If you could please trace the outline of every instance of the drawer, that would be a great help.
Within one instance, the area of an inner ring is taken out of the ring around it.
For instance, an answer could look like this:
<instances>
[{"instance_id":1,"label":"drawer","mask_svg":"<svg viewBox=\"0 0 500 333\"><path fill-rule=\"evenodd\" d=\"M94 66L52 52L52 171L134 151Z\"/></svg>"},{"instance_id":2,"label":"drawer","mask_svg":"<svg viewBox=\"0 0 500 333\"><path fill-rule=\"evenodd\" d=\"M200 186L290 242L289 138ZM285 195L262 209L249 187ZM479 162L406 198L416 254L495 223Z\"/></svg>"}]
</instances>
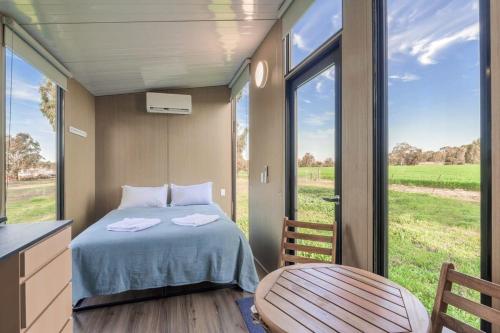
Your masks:
<instances>
[{"instance_id":1,"label":"drawer","mask_svg":"<svg viewBox=\"0 0 500 333\"><path fill-rule=\"evenodd\" d=\"M66 228L32 246L23 252L21 254L21 265L20 269L21 277L28 277L38 269L46 264L65 250L69 246L71 239L71 228Z\"/></svg>"},{"instance_id":2,"label":"drawer","mask_svg":"<svg viewBox=\"0 0 500 333\"><path fill-rule=\"evenodd\" d=\"M71 283L68 283L64 289L50 305L32 325L26 331L26 333L33 333L64 332L72 332L72 322L71 317L72 313L71 294Z\"/></svg>"},{"instance_id":3,"label":"drawer","mask_svg":"<svg viewBox=\"0 0 500 333\"><path fill-rule=\"evenodd\" d=\"M73 333L73 321L71 317L66 323L64 327L61 331L60 333Z\"/></svg>"},{"instance_id":4,"label":"drawer","mask_svg":"<svg viewBox=\"0 0 500 333\"><path fill-rule=\"evenodd\" d=\"M28 327L34 321L65 287L71 280L71 253L70 249L66 249L65 251L48 264L26 280L21 286L21 323L23 328Z\"/></svg>"}]
</instances>

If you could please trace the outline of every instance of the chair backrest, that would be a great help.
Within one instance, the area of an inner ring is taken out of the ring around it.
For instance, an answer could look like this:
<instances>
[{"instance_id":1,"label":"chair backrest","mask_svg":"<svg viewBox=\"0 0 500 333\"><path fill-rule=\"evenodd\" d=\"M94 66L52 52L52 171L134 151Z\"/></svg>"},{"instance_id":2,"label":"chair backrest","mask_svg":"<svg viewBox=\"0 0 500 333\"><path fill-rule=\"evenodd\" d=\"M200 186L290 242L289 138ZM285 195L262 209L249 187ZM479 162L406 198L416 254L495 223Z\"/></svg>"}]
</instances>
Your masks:
<instances>
[{"instance_id":1,"label":"chair backrest","mask_svg":"<svg viewBox=\"0 0 500 333\"><path fill-rule=\"evenodd\" d=\"M450 263L444 263L442 266L431 320L432 326L431 333L442 333L443 326L456 332L466 332L477 333L481 331L465 323L454 318L447 314L447 309L449 305L462 310L475 316L490 322L496 325L500 325L500 311L490 307L473 301L458 295L452 292L452 285L456 284L492 297L500 299L500 285L474 277L469 276L454 270L454 265Z\"/></svg>"},{"instance_id":2,"label":"chair backrest","mask_svg":"<svg viewBox=\"0 0 500 333\"><path fill-rule=\"evenodd\" d=\"M291 220L285 217L283 223L283 229L280 256L280 267L284 266L288 263L335 263L336 237L336 223L334 222L329 224L319 223L303 222ZM322 255L330 258L330 260L323 260L316 258L311 258L308 256L299 256L301 252L311 255ZM306 244L303 244L299 241L306 241ZM294 254L289 254L290 251L294 251ZM324 244L328 246L317 246Z\"/></svg>"}]
</instances>

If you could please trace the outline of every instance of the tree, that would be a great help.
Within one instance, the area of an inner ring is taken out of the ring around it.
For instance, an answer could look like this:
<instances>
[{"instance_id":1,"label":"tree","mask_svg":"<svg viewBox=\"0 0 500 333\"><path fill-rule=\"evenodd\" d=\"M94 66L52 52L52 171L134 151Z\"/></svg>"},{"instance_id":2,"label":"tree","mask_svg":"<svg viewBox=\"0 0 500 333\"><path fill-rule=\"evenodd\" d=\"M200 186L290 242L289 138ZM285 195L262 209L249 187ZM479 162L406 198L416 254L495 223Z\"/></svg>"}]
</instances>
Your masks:
<instances>
[{"instance_id":1,"label":"tree","mask_svg":"<svg viewBox=\"0 0 500 333\"><path fill-rule=\"evenodd\" d=\"M244 158L244 153L247 147L248 143L248 127L245 127L241 130L238 128L236 142L237 146L236 148L237 152L237 171L248 171L248 162L249 161ZM240 127L239 123L237 127Z\"/></svg>"},{"instance_id":2,"label":"tree","mask_svg":"<svg viewBox=\"0 0 500 333\"><path fill-rule=\"evenodd\" d=\"M40 104L40 110L44 116L48 119L54 131L56 131L56 103L57 99L56 95L57 89L56 85L50 80L46 79L44 83L40 87L39 89L41 101Z\"/></svg>"},{"instance_id":3,"label":"tree","mask_svg":"<svg viewBox=\"0 0 500 333\"><path fill-rule=\"evenodd\" d=\"M411 145L407 143L399 143L394 147L392 151L389 155L389 163L392 165L417 165L421 161L422 155L422 150Z\"/></svg>"},{"instance_id":4,"label":"tree","mask_svg":"<svg viewBox=\"0 0 500 333\"><path fill-rule=\"evenodd\" d=\"M334 162L332 158L326 158L323 163L323 166L328 167L332 167L334 166Z\"/></svg>"},{"instance_id":5,"label":"tree","mask_svg":"<svg viewBox=\"0 0 500 333\"><path fill-rule=\"evenodd\" d=\"M21 170L36 167L41 160L42 160L40 144L27 133L19 133L14 137L8 136L7 139L8 154L7 159L7 172L9 176L18 180L19 173Z\"/></svg>"},{"instance_id":6,"label":"tree","mask_svg":"<svg viewBox=\"0 0 500 333\"><path fill-rule=\"evenodd\" d=\"M314 165L316 160L315 161L315 157L310 153L306 153L302 158L303 159L299 159L298 163L299 167L310 167Z\"/></svg>"},{"instance_id":7,"label":"tree","mask_svg":"<svg viewBox=\"0 0 500 333\"><path fill-rule=\"evenodd\" d=\"M472 164L476 164L480 163L480 140L479 139L475 140L471 143L472 144L466 145L465 162L466 163Z\"/></svg>"}]
</instances>

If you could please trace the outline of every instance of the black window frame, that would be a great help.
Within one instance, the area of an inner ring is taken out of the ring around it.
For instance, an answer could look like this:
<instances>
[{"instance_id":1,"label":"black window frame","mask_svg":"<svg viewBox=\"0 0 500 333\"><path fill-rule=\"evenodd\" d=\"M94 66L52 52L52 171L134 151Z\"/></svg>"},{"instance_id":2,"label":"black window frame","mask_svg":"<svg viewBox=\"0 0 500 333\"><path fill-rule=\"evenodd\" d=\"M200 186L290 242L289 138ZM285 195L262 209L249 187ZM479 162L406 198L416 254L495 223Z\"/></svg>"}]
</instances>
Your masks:
<instances>
[{"instance_id":1,"label":"black window frame","mask_svg":"<svg viewBox=\"0 0 500 333\"><path fill-rule=\"evenodd\" d=\"M373 198L373 271L381 276L387 276L388 270L388 174L387 150L388 144L388 106L387 93L388 89L387 56L387 0L373 0L373 94L374 98L373 105L374 110L373 117ZM480 121L481 187L480 250L481 279L491 281L492 275L492 229L491 170L492 166L491 151L491 89L490 66L491 62L490 31L490 0L479 0L480 48ZM491 324L481 319L481 329L487 332L491 332ZM491 306L491 297L481 294L481 302L486 305Z\"/></svg>"},{"instance_id":2,"label":"black window frame","mask_svg":"<svg viewBox=\"0 0 500 333\"><path fill-rule=\"evenodd\" d=\"M290 50L289 33L285 38L284 42L285 48L285 135L285 211L287 216L291 219L295 219L296 214L296 178L297 174L296 165L296 117L295 96L294 92L298 87L312 79L319 73L333 64L335 67L336 112L337 116L335 127L336 134L335 151L335 193L341 196L342 188L342 161L341 157L342 143L342 111L341 107L342 87L341 83L342 79L341 30L326 41L316 50L290 71L288 67L290 55ZM336 255L335 262L340 265L342 261L342 219L341 206L342 199L335 208L335 221L337 225L337 234Z\"/></svg>"},{"instance_id":3,"label":"black window frame","mask_svg":"<svg viewBox=\"0 0 500 333\"><path fill-rule=\"evenodd\" d=\"M64 180L64 130L65 126L64 121L64 99L65 93L63 88L54 83L57 89L56 94L57 101L56 102L56 220L62 220L65 218L64 200L65 193ZM5 216L0 216L0 224L4 224L8 223L8 212L6 211L7 189L6 178L7 152L4 148L0 150L4 156L0 160L3 161L4 166L3 170L4 174L0 176L2 177L1 184L4 189L0 204L5 212ZM5 127L7 126L6 119L6 90L0 93L3 98L1 110L1 119L0 124L3 128L0 131L3 135L0 139L0 144L5 147ZM8 50L14 54L14 51L2 45L1 55L2 71L2 82L1 89L6 89L6 68L7 64L5 55ZM25 222L28 223L33 223L38 221ZM24 62L26 60L19 56Z\"/></svg>"},{"instance_id":4,"label":"black window frame","mask_svg":"<svg viewBox=\"0 0 500 333\"><path fill-rule=\"evenodd\" d=\"M65 92L61 87L57 86L56 116L57 124L56 142L57 156L56 193L56 218L59 220L63 220L65 217L65 208L64 204L65 190L64 183L65 175L64 171L65 167L64 138L64 130L65 126L64 119L64 104Z\"/></svg>"}]
</instances>

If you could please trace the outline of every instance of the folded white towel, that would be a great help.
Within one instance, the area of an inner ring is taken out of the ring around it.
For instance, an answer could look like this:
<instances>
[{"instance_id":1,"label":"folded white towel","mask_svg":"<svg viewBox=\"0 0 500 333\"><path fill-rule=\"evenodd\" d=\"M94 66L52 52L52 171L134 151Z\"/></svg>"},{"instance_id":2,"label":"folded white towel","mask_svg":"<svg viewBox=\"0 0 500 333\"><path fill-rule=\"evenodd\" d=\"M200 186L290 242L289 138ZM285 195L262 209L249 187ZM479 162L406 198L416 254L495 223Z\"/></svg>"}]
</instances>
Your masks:
<instances>
[{"instance_id":1,"label":"folded white towel","mask_svg":"<svg viewBox=\"0 0 500 333\"><path fill-rule=\"evenodd\" d=\"M161 220L156 218L149 219L145 218L127 218L111 224L107 226L107 231L130 232L134 232L143 230L151 227L161 222Z\"/></svg>"},{"instance_id":2,"label":"folded white towel","mask_svg":"<svg viewBox=\"0 0 500 333\"><path fill-rule=\"evenodd\" d=\"M211 215L201 214L195 213L197 214L194 214L179 218L174 218L173 217L172 222L178 225L187 226L191 226L195 227L207 224L215 221L219 219L219 215Z\"/></svg>"}]
</instances>

